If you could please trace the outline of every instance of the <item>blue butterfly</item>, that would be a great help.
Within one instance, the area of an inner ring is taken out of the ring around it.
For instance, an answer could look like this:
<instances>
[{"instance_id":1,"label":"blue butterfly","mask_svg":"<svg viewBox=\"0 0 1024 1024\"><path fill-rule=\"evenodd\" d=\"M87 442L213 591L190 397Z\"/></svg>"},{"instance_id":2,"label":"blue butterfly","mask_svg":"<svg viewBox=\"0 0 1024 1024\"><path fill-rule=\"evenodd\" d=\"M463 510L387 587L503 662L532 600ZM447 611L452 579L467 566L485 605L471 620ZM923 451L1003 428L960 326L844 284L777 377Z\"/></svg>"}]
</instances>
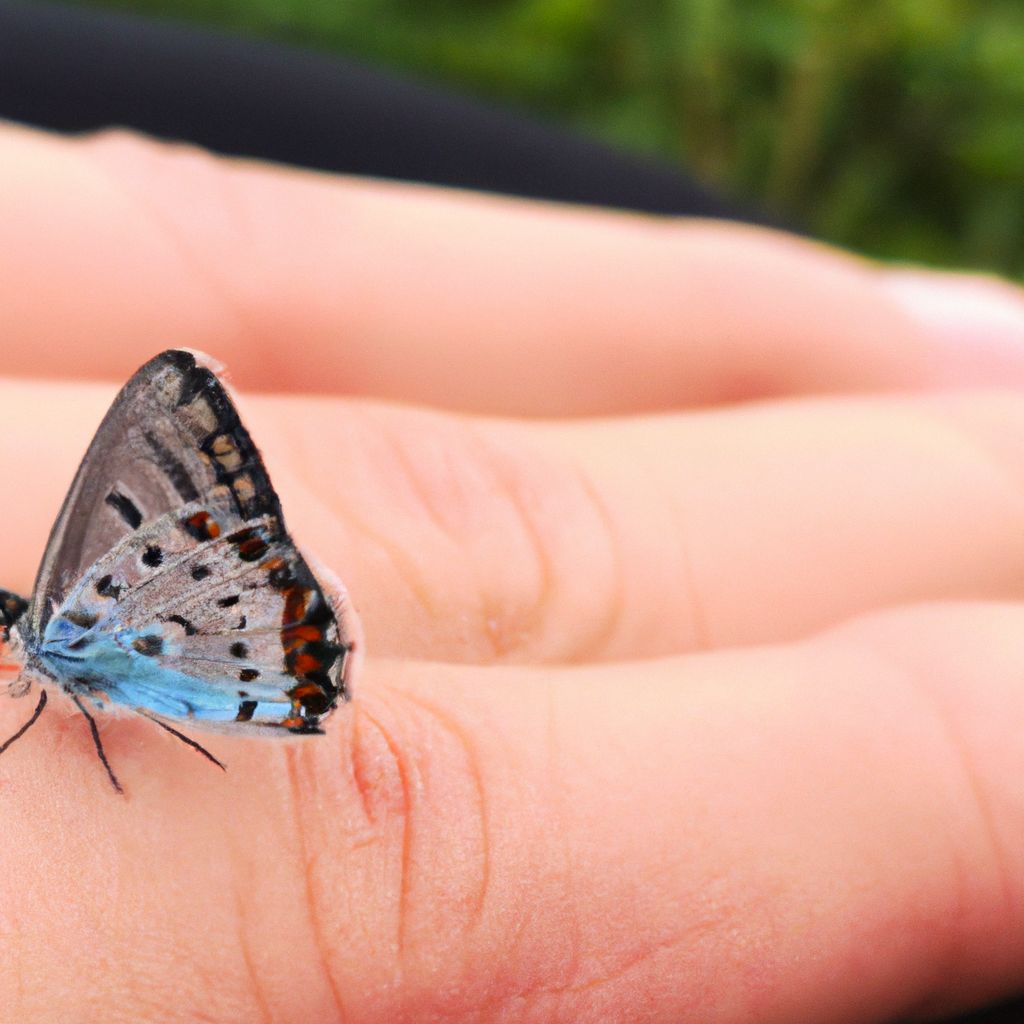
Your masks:
<instances>
[{"instance_id":1,"label":"blue butterfly","mask_svg":"<svg viewBox=\"0 0 1024 1024\"><path fill-rule=\"evenodd\" d=\"M91 708L124 707L149 719L223 768L218 758L170 724L180 722L232 731L319 733L322 721L348 696L356 624L342 594L332 603L287 534L279 501L258 452L208 359L186 351L168 351L147 362L120 392L88 450L53 528L30 602L0 590L0 662L13 659L20 673L8 692L19 697L38 685L41 691L34 713L21 729L0 746L1 754L37 721L46 704L48 686L65 692L88 722L95 748L114 788L124 792L107 759Z\"/></svg>"}]
</instances>

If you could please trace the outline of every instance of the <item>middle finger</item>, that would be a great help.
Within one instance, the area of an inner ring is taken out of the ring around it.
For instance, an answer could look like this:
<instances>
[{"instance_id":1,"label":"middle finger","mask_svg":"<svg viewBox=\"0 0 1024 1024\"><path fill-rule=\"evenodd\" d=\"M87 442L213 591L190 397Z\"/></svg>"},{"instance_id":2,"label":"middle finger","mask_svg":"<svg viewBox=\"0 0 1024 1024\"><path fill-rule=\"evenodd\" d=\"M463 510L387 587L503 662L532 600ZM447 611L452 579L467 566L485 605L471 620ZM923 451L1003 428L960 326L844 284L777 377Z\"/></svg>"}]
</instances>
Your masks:
<instances>
[{"instance_id":1,"label":"middle finger","mask_svg":"<svg viewBox=\"0 0 1024 1024\"><path fill-rule=\"evenodd\" d=\"M799 400L707 412L593 421L529 422L486 419L329 398L247 396L241 412L265 453L295 536L341 574L363 615L369 648L377 654L466 662L521 661L574 662L665 655L707 648L789 639L874 607L933 598L1012 598L1024 593L1024 450L1014 441L1024 434L1024 402L1009 393ZM27 587L74 464L110 397L107 388L0 382L9 428L0 440L0 474L34 483L6 503L7 534L22 541L9 551L5 585ZM38 409L55 410L41 424Z\"/></svg>"}]
</instances>

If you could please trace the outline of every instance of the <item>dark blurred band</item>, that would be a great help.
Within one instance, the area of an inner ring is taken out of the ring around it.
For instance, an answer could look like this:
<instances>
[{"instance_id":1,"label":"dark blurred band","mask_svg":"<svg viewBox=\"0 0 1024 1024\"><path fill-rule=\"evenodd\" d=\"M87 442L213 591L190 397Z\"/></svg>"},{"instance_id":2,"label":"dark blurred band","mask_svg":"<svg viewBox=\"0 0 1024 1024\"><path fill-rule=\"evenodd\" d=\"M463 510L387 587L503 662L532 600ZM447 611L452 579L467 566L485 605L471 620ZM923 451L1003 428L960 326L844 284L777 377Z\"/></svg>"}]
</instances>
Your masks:
<instances>
[{"instance_id":1,"label":"dark blurred band","mask_svg":"<svg viewBox=\"0 0 1024 1024\"><path fill-rule=\"evenodd\" d=\"M324 170L454 186L500 193L660 213L765 221L694 182L670 165L640 158L488 105L347 60L176 24L90 8L0 0L0 117L63 131L84 131L114 125L131 127L162 138L190 141L219 153L259 158Z\"/></svg>"}]
</instances>

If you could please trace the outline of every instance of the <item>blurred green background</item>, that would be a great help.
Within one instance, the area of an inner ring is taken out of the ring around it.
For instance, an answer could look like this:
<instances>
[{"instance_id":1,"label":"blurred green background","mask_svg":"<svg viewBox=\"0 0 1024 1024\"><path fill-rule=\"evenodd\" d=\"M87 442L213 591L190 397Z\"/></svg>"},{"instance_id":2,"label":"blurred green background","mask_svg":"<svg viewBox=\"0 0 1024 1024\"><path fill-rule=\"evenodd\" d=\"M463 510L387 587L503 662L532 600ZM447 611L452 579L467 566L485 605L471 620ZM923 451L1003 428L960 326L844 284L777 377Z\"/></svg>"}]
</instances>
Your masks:
<instances>
[{"instance_id":1,"label":"blurred green background","mask_svg":"<svg viewBox=\"0 0 1024 1024\"><path fill-rule=\"evenodd\" d=\"M772 211L815 235L872 255L942 265L969 266L1024 277L1024 3L1017 0L475 0L78 0L84 3L173 17L354 56L525 110L631 149L678 161L707 183Z\"/></svg>"}]
</instances>

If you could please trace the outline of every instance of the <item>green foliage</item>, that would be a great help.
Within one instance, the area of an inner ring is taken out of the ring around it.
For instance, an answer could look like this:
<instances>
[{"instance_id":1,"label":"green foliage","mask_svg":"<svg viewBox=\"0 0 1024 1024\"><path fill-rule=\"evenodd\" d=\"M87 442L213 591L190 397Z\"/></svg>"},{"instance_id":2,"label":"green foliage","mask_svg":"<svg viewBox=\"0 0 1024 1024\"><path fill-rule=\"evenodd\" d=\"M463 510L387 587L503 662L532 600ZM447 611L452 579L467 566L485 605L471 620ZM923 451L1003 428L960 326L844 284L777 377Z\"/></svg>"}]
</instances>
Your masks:
<instances>
[{"instance_id":1,"label":"green foliage","mask_svg":"<svg viewBox=\"0 0 1024 1024\"><path fill-rule=\"evenodd\" d=\"M79 0L191 20L349 54L524 109L625 146L676 160L713 185L772 210L790 222L852 249L889 258L984 268L1024 277L1024 5L1017 0L732 0Z\"/></svg>"}]
</instances>

